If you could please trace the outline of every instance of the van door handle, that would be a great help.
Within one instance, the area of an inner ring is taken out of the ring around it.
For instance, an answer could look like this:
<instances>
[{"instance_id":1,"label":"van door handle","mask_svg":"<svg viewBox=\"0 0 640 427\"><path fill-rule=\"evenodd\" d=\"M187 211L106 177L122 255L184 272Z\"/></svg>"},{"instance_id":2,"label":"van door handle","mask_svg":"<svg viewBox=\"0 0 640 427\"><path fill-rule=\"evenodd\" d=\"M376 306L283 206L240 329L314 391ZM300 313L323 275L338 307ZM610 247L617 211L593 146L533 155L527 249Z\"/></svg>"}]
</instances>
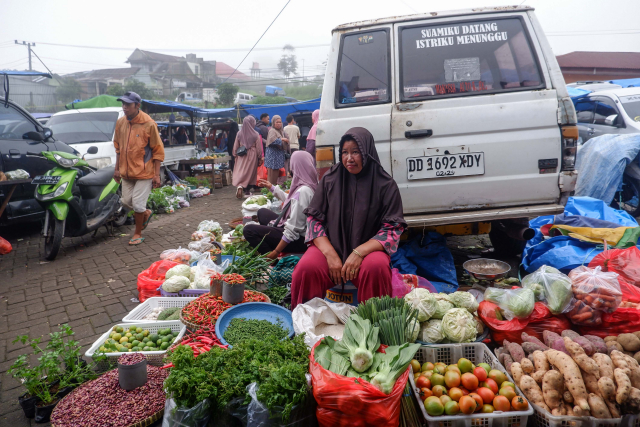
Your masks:
<instances>
[{"instance_id":1,"label":"van door handle","mask_svg":"<svg viewBox=\"0 0 640 427\"><path fill-rule=\"evenodd\" d=\"M416 138L430 137L433 133L431 129L419 129L421 130L417 130L405 131L405 138L409 139Z\"/></svg>"},{"instance_id":2,"label":"van door handle","mask_svg":"<svg viewBox=\"0 0 640 427\"><path fill-rule=\"evenodd\" d=\"M588 135L592 135L595 134L595 128L588 127L590 128L586 129L588 130Z\"/></svg>"}]
</instances>

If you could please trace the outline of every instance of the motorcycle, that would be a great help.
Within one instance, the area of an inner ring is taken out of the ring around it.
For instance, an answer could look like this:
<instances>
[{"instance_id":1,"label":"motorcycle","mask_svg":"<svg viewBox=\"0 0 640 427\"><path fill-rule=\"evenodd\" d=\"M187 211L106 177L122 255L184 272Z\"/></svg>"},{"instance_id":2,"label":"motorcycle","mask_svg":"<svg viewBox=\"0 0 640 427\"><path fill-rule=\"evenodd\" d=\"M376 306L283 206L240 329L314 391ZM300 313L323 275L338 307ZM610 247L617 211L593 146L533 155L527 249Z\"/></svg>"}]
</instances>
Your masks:
<instances>
[{"instance_id":1,"label":"motorcycle","mask_svg":"<svg viewBox=\"0 0 640 427\"><path fill-rule=\"evenodd\" d=\"M69 153L57 151L44 151L40 153L27 153L28 156L44 158L58 164L44 175L34 177L31 183L36 184L34 196L36 200L45 210L45 219L42 233L45 239L45 259L50 260L55 259L60 249L63 237L75 237L84 235L93 231L95 235L100 227L104 225L109 233L113 236L113 226L123 226L127 219L127 211L122 207L119 185L113 178L114 166L97 169L92 167L82 158ZM95 147L90 147L86 153L95 154L99 150Z\"/></svg>"}]
</instances>

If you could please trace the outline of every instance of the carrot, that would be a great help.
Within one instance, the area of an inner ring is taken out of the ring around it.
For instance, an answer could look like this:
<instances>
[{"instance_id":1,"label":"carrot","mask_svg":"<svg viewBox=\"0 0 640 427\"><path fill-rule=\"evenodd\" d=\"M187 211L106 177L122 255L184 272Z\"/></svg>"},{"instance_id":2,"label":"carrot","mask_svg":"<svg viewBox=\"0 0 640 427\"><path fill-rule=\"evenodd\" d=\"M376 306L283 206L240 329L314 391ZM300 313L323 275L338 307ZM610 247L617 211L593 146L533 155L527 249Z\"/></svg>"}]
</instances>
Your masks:
<instances>
[{"instance_id":1,"label":"carrot","mask_svg":"<svg viewBox=\"0 0 640 427\"><path fill-rule=\"evenodd\" d=\"M586 321L591 318L592 314L590 312L588 313L583 313L572 317L572 320L575 322L582 322Z\"/></svg>"}]
</instances>

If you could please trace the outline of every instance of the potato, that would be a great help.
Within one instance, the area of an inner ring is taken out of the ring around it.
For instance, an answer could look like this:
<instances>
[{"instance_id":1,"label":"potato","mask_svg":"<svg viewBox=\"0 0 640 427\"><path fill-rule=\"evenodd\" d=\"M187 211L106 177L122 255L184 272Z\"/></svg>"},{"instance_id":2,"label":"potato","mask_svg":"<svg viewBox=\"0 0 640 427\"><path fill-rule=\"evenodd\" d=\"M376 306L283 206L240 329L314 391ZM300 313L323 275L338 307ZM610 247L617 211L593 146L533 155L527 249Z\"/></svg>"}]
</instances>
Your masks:
<instances>
[{"instance_id":1,"label":"potato","mask_svg":"<svg viewBox=\"0 0 640 427\"><path fill-rule=\"evenodd\" d=\"M511 368L510 371L513 378L515 382L515 384L519 386L519 383L523 373L520 362L515 362L511 364Z\"/></svg>"},{"instance_id":2,"label":"potato","mask_svg":"<svg viewBox=\"0 0 640 427\"><path fill-rule=\"evenodd\" d=\"M614 376L613 372L614 368L613 362L610 357L606 354L596 353L592 357L594 361L598 364L600 375L600 377L607 377L613 380Z\"/></svg>"},{"instance_id":3,"label":"potato","mask_svg":"<svg viewBox=\"0 0 640 427\"><path fill-rule=\"evenodd\" d=\"M608 354L608 352L605 341L601 338L597 336L591 335L584 335L584 338L588 339L590 341L594 348L595 352L600 353Z\"/></svg>"},{"instance_id":4,"label":"potato","mask_svg":"<svg viewBox=\"0 0 640 427\"><path fill-rule=\"evenodd\" d=\"M584 371L581 368L581 375L582 375L585 386L588 392L591 393L601 396L601 394L598 386L598 382L599 378L597 378L589 373Z\"/></svg>"},{"instance_id":5,"label":"potato","mask_svg":"<svg viewBox=\"0 0 640 427\"><path fill-rule=\"evenodd\" d=\"M621 344L620 344L616 341L608 341L607 340L606 345L610 353L615 350L622 352L624 349Z\"/></svg>"},{"instance_id":6,"label":"potato","mask_svg":"<svg viewBox=\"0 0 640 427\"><path fill-rule=\"evenodd\" d=\"M586 354L584 348L580 345L568 337L563 337L565 346L570 353L573 359L583 371L587 372L594 376L596 381L599 379L599 369L597 363Z\"/></svg>"},{"instance_id":7,"label":"potato","mask_svg":"<svg viewBox=\"0 0 640 427\"><path fill-rule=\"evenodd\" d=\"M604 338L605 343L611 341L616 341L617 343L617 336L608 336Z\"/></svg>"},{"instance_id":8,"label":"potato","mask_svg":"<svg viewBox=\"0 0 640 427\"><path fill-rule=\"evenodd\" d=\"M631 383L628 377L622 369L616 368L614 371L614 375L617 386L616 395L616 399L617 403L622 405L628 400L631 389Z\"/></svg>"},{"instance_id":9,"label":"potato","mask_svg":"<svg viewBox=\"0 0 640 427\"><path fill-rule=\"evenodd\" d=\"M637 336L639 339L640 337L640 331L637 331L632 333Z\"/></svg>"},{"instance_id":10,"label":"potato","mask_svg":"<svg viewBox=\"0 0 640 427\"><path fill-rule=\"evenodd\" d=\"M610 413L605 403L601 397L593 393L589 394L588 402L591 409L591 413L593 417L601 419L608 419L612 418Z\"/></svg>"},{"instance_id":11,"label":"potato","mask_svg":"<svg viewBox=\"0 0 640 427\"><path fill-rule=\"evenodd\" d=\"M603 398L613 418L620 418L620 413L617 407L616 398L616 389L615 384L612 378L602 376L598 381L598 385L600 392L600 394Z\"/></svg>"},{"instance_id":12,"label":"potato","mask_svg":"<svg viewBox=\"0 0 640 427\"><path fill-rule=\"evenodd\" d=\"M520 388L530 402L550 412L551 412L550 408L546 404L544 399L540 388L533 378L527 375L523 375L520 380Z\"/></svg>"},{"instance_id":13,"label":"potato","mask_svg":"<svg viewBox=\"0 0 640 427\"><path fill-rule=\"evenodd\" d=\"M640 363L640 351L638 352L636 352L633 356L634 359Z\"/></svg>"},{"instance_id":14,"label":"potato","mask_svg":"<svg viewBox=\"0 0 640 427\"><path fill-rule=\"evenodd\" d=\"M618 335L617 342L622 346L625 351L636 352L640 351L640 338L633 334L628 333Z\"/></svg>"},{"instance_id":15,"label":"potato","mask_svg":"<svg viewBox=\"0 0 640 427\"><path fill-rule=\"evenodd\" d=\"M564 387L564 382L562 374L557 371L547 371L544 376L542 382L542 388L543 398L548 407L552 410L558 409L563 402L562 391Z\"/></svg>"},{"instance_id":16,"label":"potato","mask_svg":"<svg viewBox=\"0 0 640 427\"><path fill-rule=\"evenodd\" d=\"M632 387L629 394L629 398L628 398L624 408L627 413L635 414L640 413L640 390L636 388Z\"/></svg>"},{"instance_id":17,"label":"potato","mask_svg":"<svg viewBox=\"0 0 640 427\"><path fill-rule=\"evenodd\" d=\"M534 366L532 362L527 358L523 358L520 362L522 369L525 374L532 374L534 371Z\"/></svg>"}]
</instances>

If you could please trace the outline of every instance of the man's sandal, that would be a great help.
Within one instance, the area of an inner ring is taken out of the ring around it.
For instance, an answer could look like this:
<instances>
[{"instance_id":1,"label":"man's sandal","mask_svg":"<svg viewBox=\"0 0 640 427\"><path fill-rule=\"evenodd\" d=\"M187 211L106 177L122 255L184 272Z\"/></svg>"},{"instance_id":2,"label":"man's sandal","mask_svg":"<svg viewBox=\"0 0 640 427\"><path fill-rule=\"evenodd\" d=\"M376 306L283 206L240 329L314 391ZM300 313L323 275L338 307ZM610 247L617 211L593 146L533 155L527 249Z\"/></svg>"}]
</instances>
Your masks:
<instances>
[{"instance_id":1,"label":"man's sandal","mask_svg":"<svg viewBox=\"0 0 640 427\"><path fill-rule=\"evenodd\" d=\"M129 244L131 246L139 245L140 244L144 242L145 238L144 237L140 237L135 239L130 239Z\"/></svg>"},{"instance_id":2,"label":"man's sandal","mask_svg":"<svg viewBox=\"0 0 640 427\"><path fill-rule=\"evenodd\" d=\"M152 212L149 216L147 220L143 223L143 227L142 230L145 230L150 222L150 221L155 214Z\"/></svg>"}]
</instances>

